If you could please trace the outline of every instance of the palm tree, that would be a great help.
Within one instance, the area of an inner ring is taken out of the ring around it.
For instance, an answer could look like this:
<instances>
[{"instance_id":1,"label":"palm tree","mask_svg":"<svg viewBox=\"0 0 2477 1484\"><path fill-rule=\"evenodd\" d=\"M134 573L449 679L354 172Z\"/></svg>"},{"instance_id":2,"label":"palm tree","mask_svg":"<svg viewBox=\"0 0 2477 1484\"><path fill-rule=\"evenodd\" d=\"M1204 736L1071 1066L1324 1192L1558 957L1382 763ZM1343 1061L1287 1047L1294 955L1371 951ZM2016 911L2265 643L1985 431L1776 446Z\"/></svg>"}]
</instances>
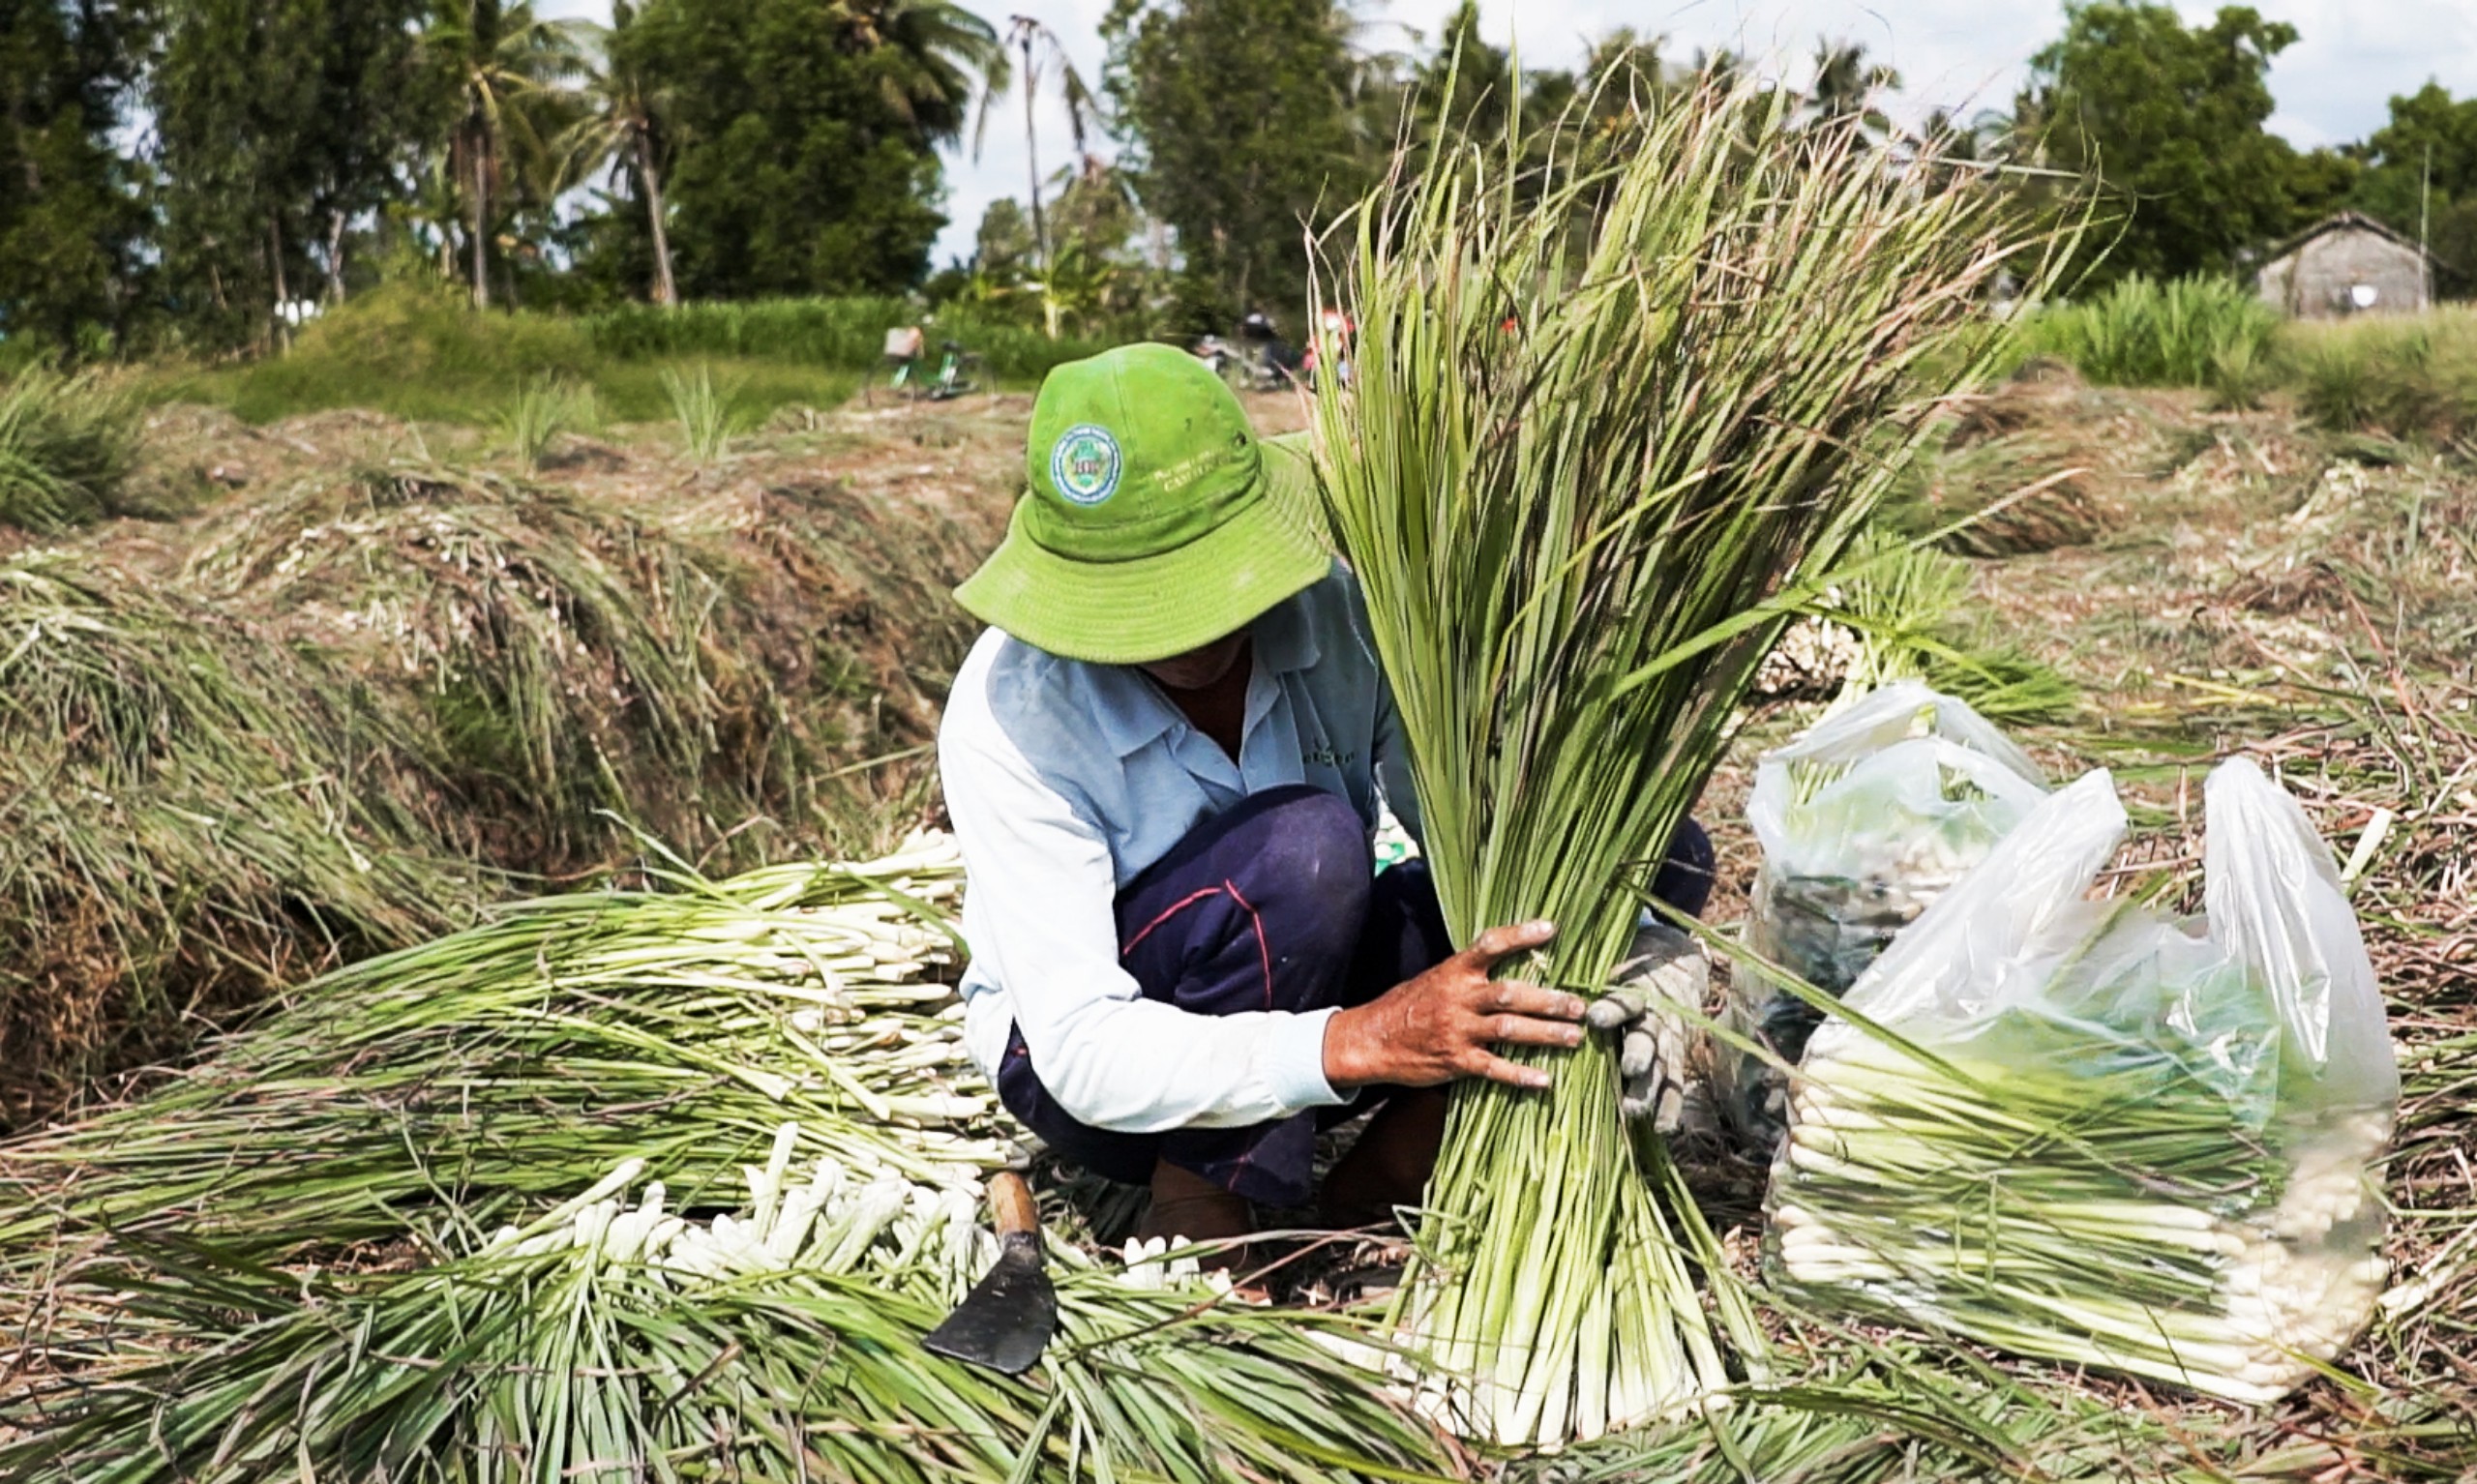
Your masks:
<instances>
[{"instance_id":1,"label":"palm tree","mask_svg":"<svg viewBox=\"0 0 2477 1484\"><path fill-rule=\"evenodd\" d=\"M1034 238L1044 275L1053 267L1054 254L1045 220L1037 154L1035 104L1045 73L1054 65L1059 80L1059 90L1066 107L1081 177L1091 178L1102 166L1088 147L1088 122L1098 116L1098 101L1075 68L1057 35L1036 18L1018 14L1009 17L1003 46L1022 53L1021 74L1030 177L1030 202ZM1001 49L998 63L990 69L974 132L974 154L977 159L991 100L1008 84L1011 66Z\"/></svg>"},{"instance_id":2,"label":"palm tree","mask_svg":"<svg viewBox=\"0 0 2477 1484\"><path fill-rule=\"evenodd\" d=\"M1875 105L1879 92L1900 86L1898 72L1886 65L1868 63L1864 44L1819 41L1815 54L1815 75L1806 104L1807 114L1815 124L1824 125L1854 119L1863 127L1878 134L1891 133L1891 122Z\"/></svg>"},{"instance_id":3,"label":"palm tree","mask_svg":"<svg viewBox=\"0 0 2477 1484\"><path fill-rule=\"evenodd\" d=\"M538 19L528 0L434 0L431 19L421 36L422 48L444 74L458 104L447 150L450 174L465 196L470 216L472 292L476 308L490 305L489 249L498 198L513 192L522 174L547 183L558 174L554 140L573 97L566 86L586 71L576 24Z\"/></svg>"},{"instance_id":4,"label":"palm tree","mask_svg":"<svg viewBox=\"0 0 2477 1484\"><path fill-rule=\"evenodd\" d=\"M995 31L978 15L949 0L837 0L834 8L842 16L845 45L876 60L882 98L923 149L959 141L973 95L1004 86L1005 53Z\"/></svg>"},{"instance_id":5,"label":"palm tree","mask_svg":"<svg viewBox=\"0 0 2477 1484\"><path fill-rule=\"evenodd\" d=\"M592 55L585 88L586 109L561 141L573 178L581 178L607 164L614 184L633 181L647 211L655 265L652 302L666 308L675 305L677 294L667 230L662 156L671 100L670 90L652 84L629 49L626 37L636 18L631 0L613 0L611 25L578 24L577 35Z\"/></svg>"}]
</instances>

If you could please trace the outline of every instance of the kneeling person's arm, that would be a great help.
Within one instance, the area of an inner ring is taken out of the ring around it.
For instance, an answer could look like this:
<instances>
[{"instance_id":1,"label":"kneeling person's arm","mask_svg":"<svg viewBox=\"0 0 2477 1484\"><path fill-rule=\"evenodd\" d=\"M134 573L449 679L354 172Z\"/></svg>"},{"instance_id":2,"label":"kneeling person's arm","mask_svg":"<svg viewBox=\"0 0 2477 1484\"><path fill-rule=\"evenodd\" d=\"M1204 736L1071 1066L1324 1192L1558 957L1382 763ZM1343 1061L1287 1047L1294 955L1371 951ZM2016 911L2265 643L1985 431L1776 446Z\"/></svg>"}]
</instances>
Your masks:
<instances>
[{"instance_id":1,"label":"kneeling person's arm","mask_svg":"<svg viewBox=\"0 0 2477 1484\"><path fill-rule=\"evenodd\" d=\"M1040 1083L1067 1114L1091 1127L1138 1134L1191 1127L1245 1127L1344 1100L1325 1075L1326 1023L1335 1011L1202 1016L1143 997L1138 982L1120 966L1114 905L1118 883L1103 831L1023 757L949 740L941 748L941 774L967 868L966 927L977 972L1004 988Z\"/></svg>"}]
</instances>

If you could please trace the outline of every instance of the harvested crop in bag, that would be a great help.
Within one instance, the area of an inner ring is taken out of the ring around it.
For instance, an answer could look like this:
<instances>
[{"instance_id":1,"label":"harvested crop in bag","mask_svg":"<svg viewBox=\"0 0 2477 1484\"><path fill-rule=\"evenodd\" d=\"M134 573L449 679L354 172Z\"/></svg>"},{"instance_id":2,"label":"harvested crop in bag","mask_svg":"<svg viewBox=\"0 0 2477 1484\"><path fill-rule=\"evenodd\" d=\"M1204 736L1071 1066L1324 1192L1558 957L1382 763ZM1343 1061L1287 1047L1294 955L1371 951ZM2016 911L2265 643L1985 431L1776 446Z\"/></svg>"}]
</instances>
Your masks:
<instances>
[{"instance_id":1,"label":"harvested crop in bag","mask_svg":"<svg viewBox=\"0 0 2477 1484\"><path fill-rule=\"evenodd\" d=\"M1762 757L1746 809L1763 854L1745 933L1748 950L1831 994L1842 994L1903 928L1975 865L2045 796L2037 763L1966 704L1910 679L1880 687L1821 720L1795 742ZM1740 970L1722 1013L1723 1024L1795 1063L1822 1012L1762 974ZM1756 1053L1722 1051L1716 1079L1718 1107L1738 1134L1768 1152L1786 1125L1786 1080Z\"/></svg>"},{"instance_id":2,"label":"harvested crop in bag","mask_svg":"<svg viewBox=\"0 0 2477 1484\"><path fill-rule=\"evenodd\" d=\"M2381 1286L2383 1219L2372 1177L2397 1109L2398 1078L2372 967L2327 850L2294 802L2242 758L2223 765L2208 782L2205 920L2192 923L2083 895L2121 839L2126 820L2104 770L2054 795L1890 948L1813 1037L1772 1183L1770 1257L1794 1292L1824 1305L1910 1319L2024 1354L2126 1371L2246 1403L2274 1400L2337 1357L2366 1323Z\"/></svg>"}]
</instances>

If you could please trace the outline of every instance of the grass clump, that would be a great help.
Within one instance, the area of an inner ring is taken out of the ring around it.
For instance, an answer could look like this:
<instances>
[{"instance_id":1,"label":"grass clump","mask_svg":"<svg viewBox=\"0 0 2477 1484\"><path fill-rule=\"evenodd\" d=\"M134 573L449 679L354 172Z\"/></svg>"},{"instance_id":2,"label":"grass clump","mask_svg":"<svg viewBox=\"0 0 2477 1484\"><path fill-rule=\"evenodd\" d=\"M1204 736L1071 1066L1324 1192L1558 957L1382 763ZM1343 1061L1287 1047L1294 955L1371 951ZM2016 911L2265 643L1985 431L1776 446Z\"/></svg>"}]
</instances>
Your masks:
<instances>
[{"instance_id":1,"label":"grass clump","mask_svg":"<svg viewBox=\"0 0 2477 1484\"><path fill-rule=\"evenodd\" d=\"M137 458L136 402L126 387L93 372L65 375L41 367L20 371L0 394L0 523L46 535L127 512L121 497Z\"/></svg>"},{"instance_id":2,"label":"grass clump","mask_svg":"<svg viewBox=\"0 0 2477 1484\"><path fill-rule=\"evenodd\" d=\"M0 1127L61 1100L88 1078L175 1045L210 1018L338 960L452 925L479 899L474 872L433 849L425 815L430 786L390 719L358 706L344 679L225 614L127 572L43 552L0 566Z\"/></svg>"},{"instance_id":3,"label":"grass clump","mask_svg":"<svg viewBox=\"0 0 2477 1484\"><path fill-rule=\"evenodd\" d=\"M2376 432L2400 438L2445 443L2477 435L2477 308L2452 306L2412 316L2366 316L2341 321L2302 322L2289 327L2283 348L2286 375L2307 417L2323 429L2341 433Z\"/></svg>"},{"instance_id":4,"label":"grass clump","mask_svg":"<svg viewBox=\"0 0 2477 1484\"><path fill-rule=\"evenodd\" d=\"M2064 720L2078 708L2079 692L2071 680L2016 644L1991 641L1969 614L1973 573L1968 562L1928 546L1877 533L1852 552L1850 575L1835 586L1829 617L1851 628L1858 638L1857 657L1843 683L1847 693L1866 692L1903 678L1919 679L1936 692L1962 700L1983 717L2007 726Z\"/></svg>"},{"instance_id":5,"label":"grass clump","mask_svg":"<svg viewBox=\"0 0 2477 1484\"><path fill-rule=\"evenodd\" d=\"M747 428L749 421L732 393L718 389L711 367L700 365L691 375L666 369L662 379L681 436L682 446L692 460L704 467L715 463L724 458L733 436Z\"/></svg>"},{"instance_id":6,"label":"grass clump","mask_svg":"<svg viewBox=\"0 0 2477 1484\"><path fill-rule=\"evenodd\" d=\"M526 474L536 473L561 437L572 432L591 432L603 426L599 405L592 388L561 377L544 376L525 386L493 420L502 443Z\"/></svg>"},{"instance_id":7,"label":"grass clump","mask_svg":"<svg viewBox=\"0 0 2477 1484\"><path fill-rule=\"evenodd\" d=\"M2134 274L2088 301L2047 306L2029 318L2022 340L2022 351L2031 356L2050 356L2067 361L2090 383L2122 386L2214 387L2251 375L2251 368L2265 358L2281 317L2245 285L2232 280L2198 275L2164 282Z\"/></svg>"}]
</instances>

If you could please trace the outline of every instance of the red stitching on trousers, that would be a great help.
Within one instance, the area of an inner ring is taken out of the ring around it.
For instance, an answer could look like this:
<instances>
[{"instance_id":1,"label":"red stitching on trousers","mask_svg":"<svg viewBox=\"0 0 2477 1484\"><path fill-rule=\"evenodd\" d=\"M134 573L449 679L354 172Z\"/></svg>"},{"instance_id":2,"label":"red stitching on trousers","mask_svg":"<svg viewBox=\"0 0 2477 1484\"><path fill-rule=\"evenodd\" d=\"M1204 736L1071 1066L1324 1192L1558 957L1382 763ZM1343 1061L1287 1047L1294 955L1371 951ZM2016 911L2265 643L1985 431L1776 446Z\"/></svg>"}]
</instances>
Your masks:
<instances>
[{"instance_id":1,"label":"red stitching on trousers","mask_svg":"<svg viewBox=\"0 0 2477 1484\"><path fill-rule=\"evenodd\" d=\"M1268 1011L1274 1009L1273 979L1268 943L1264 931L1260 915L1236 888L1235 883L1225 878L1224 888L1235 902L1249 914L1252 929L1259 942L1265 988L1265 1008Z\"/></svg>"},{"instance_id":2,"label":"red stitching on trousers","mask_svg":"<svg viewBox=\"0 0 2477 1484\"><path fill-rule=\"evenodd\" d=\"M1172 905L1149 922L1122 946L1121 958L1128 956L1152 932L1178 913L1201 901L1221 894L1224 888L1211 887L1202 889Z\"/></svg>"}]
</instances>

